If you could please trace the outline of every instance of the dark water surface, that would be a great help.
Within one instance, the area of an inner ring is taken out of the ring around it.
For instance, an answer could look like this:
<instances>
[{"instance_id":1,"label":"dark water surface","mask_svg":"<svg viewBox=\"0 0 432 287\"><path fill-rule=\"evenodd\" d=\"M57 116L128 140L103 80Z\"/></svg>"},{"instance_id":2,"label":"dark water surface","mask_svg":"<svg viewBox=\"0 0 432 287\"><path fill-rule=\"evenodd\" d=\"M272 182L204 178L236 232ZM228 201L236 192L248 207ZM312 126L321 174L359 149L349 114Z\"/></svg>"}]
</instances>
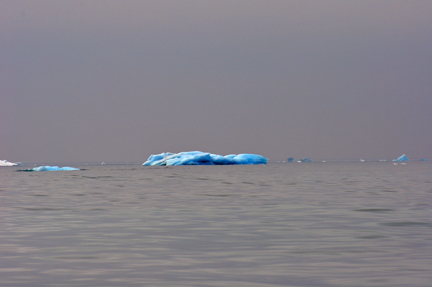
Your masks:
<instances>
[{"instance_id":1,"label":"dark water surface","mask_svg":"<svg viewBox=\"0 0 432 287\"><path fill-rule=\"evenodd\" d=\"M0 286L248 286L252 287L275 286L432 286L432 162L411 162L404 165L394 165L389 162L347 163L315 163L269 164L265 166L204 166L144 167L137 165L82 166L83 171L18 172L16 167L0 168Z\"/></svg>"}]
</instances>

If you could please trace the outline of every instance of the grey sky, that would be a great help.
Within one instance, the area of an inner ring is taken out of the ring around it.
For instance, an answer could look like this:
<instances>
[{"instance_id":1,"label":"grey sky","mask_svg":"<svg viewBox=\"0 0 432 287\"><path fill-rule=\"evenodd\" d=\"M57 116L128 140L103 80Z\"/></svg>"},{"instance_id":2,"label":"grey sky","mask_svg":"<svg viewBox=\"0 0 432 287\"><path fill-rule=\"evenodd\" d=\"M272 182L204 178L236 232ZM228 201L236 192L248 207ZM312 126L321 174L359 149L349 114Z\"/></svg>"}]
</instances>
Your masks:
<instances>
[{"instance_id":1,"label":"grey sky","mask_svg":"<svg viewBox=\"0 0 432 287\"><path fill-rule=\"evenodd\" d=\"M432 158L432 1L367 0L357 1L252 1L109 1L61 1L12 1L0 0L0 159L23 162L144 161L153 153L198 150L220 154L239 153L257 153L275 160L304 157L319 159L395 158L405 153L412 158Z\"/></svg>"}]
</instances>

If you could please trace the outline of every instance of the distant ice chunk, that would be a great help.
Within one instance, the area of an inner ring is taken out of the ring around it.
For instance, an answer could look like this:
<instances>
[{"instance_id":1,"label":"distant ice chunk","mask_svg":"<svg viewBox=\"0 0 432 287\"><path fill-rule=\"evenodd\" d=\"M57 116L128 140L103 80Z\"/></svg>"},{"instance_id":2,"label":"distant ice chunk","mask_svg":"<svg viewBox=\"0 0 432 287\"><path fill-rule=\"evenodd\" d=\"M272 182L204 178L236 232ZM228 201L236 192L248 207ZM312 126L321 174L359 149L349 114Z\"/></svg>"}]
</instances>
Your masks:
<instances>
[{"instance_id":1,"label":"distant ice chunk","mask_svg":"<svg viewBox=\"0 0 432 287\"><path fill-rule=\"evenodd\" d=\"M61 168L57 166L40 166L31 169L23 170L20 171L75 171L80 170L80 169L72 167L61 167Z\"/></svg>"},{"instance_id":2,"label":"distant ice chunk","mask_svg":"<svg viewBox=\"0 0 432 287\"><path fill-rule=\"evenodd\" d=\"M13 163L6 160L0 160L0 166L14 166L18 165L17 163Z\"/></svg>"},{"instance_id":3,"label":"distant ice chunk","mask_svg":"<svg viewBox=\"0 0 432 287\"><path fill-rule=\"evenodd\" d=\"M153 155L151 155L145 163L142 164L145 166L166 166L189 165L232 165L241 164L243 165L248 164L266 164L268 161L268 159L260 155L252 154L237 154L239 155L232 154L224 156L215 154L207 153L199 151L191 151L187 152L181 152L176 154L172 153L164 153Z\"/></svg>"},{"instance_id":4,"label":"distant ice chunk","mask_svg":"<svg viewBox=\"0 0 432 287\"><path fill-rule=\"evenodd\" d=\"M291 157L287 159L287 162L292 162L295 160L293 159L295 158Z\"/></svg>"},{"instance_id":5,"label":"distant ice chunk","mask_svg":"<svg viewBox=\"0 0 432 287\"><path fill-rule=\"evenodd\" d=\"M302 158L301 157L300 162L311 162L313 161L309 158Z\"/></svg>"},{"instance_id":6,"label":"distant ice chunk","mask_svg":"<svg viewBox=\"0 0 432 287\"><path fill-rule=\"evenodd\" d=\"M398 158L399 159L395 159L392 161L399 161L397 162L404 161L409 161L409 160L405 154L403 154L403 155Z\"/></svg>"}]
</instances>

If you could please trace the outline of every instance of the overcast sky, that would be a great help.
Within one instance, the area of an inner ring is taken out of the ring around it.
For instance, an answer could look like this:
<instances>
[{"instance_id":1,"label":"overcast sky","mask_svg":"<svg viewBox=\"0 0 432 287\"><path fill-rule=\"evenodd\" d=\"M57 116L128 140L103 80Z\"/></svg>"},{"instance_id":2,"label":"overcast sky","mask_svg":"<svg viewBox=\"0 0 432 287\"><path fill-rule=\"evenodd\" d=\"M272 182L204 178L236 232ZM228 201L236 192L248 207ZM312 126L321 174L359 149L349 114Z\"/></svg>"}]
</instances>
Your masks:
<instances>
[{"instance_id":1,"label":"overcast sky","mask_svg":"<svg viewBox=\"0 0 432 287\"><path fill-rule=\"evenodd\" d=\"M113 1L109 0L40 0L36 1L0 0L0 159L18 162L144 162L150 154L198 150L220 154L243 153L257 153L274 160L305 157L316 159L393 159L405 153L411 158L432 158L432 1L368 0L257 1L253 0L206 1L196 0Z\"/></svg>"}]
</instances>

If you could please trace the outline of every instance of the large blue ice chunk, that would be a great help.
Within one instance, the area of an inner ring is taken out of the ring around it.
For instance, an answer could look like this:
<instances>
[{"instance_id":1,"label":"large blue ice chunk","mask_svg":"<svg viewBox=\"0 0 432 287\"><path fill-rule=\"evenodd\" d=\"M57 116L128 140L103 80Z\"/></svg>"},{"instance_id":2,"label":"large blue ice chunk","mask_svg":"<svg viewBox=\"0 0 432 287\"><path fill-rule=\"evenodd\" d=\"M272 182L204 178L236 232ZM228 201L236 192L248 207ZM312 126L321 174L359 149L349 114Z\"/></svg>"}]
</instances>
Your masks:
<instances>
[{"instance_id":1,"label":"large blue ice chunk","mask_svg":"<svg viewBox=\"0 0 432 287\"><path fill-rule=\"evenodd\" d=\"M79 170L81 169L70 167L61 167L61 168L57 166L40 166L29 170L30 171L72 171Z\"/></svg>"},{"instance_id":2,"label":"large blue ice chunk","mask_svg":"<svg viewBox=\"0 0 432 287\"><path fill-rule=\"evenodd\" d=\"M151 155L145 163L142 164L145 166L165 166L188 165L220 165L251 164L266 164L268 161L268 159L260 155L252 154L239 154L237 155L233 154L225 156L197 151L191 151L187 152L181 152L176 154L172 153L164 153L153 155Z\"/></svg>"},{"instance_id":3,"label":"large blue ice chunk","mask_svg":"<svg viewBox=\"0 0 432 287\"><path fill-rule=\"evenodd\" d=\"M392 161L409 161L409 160L405 154L403 154L403 155L398 158L399 159L395 159Z\"/></svg>"}]
</instances>

